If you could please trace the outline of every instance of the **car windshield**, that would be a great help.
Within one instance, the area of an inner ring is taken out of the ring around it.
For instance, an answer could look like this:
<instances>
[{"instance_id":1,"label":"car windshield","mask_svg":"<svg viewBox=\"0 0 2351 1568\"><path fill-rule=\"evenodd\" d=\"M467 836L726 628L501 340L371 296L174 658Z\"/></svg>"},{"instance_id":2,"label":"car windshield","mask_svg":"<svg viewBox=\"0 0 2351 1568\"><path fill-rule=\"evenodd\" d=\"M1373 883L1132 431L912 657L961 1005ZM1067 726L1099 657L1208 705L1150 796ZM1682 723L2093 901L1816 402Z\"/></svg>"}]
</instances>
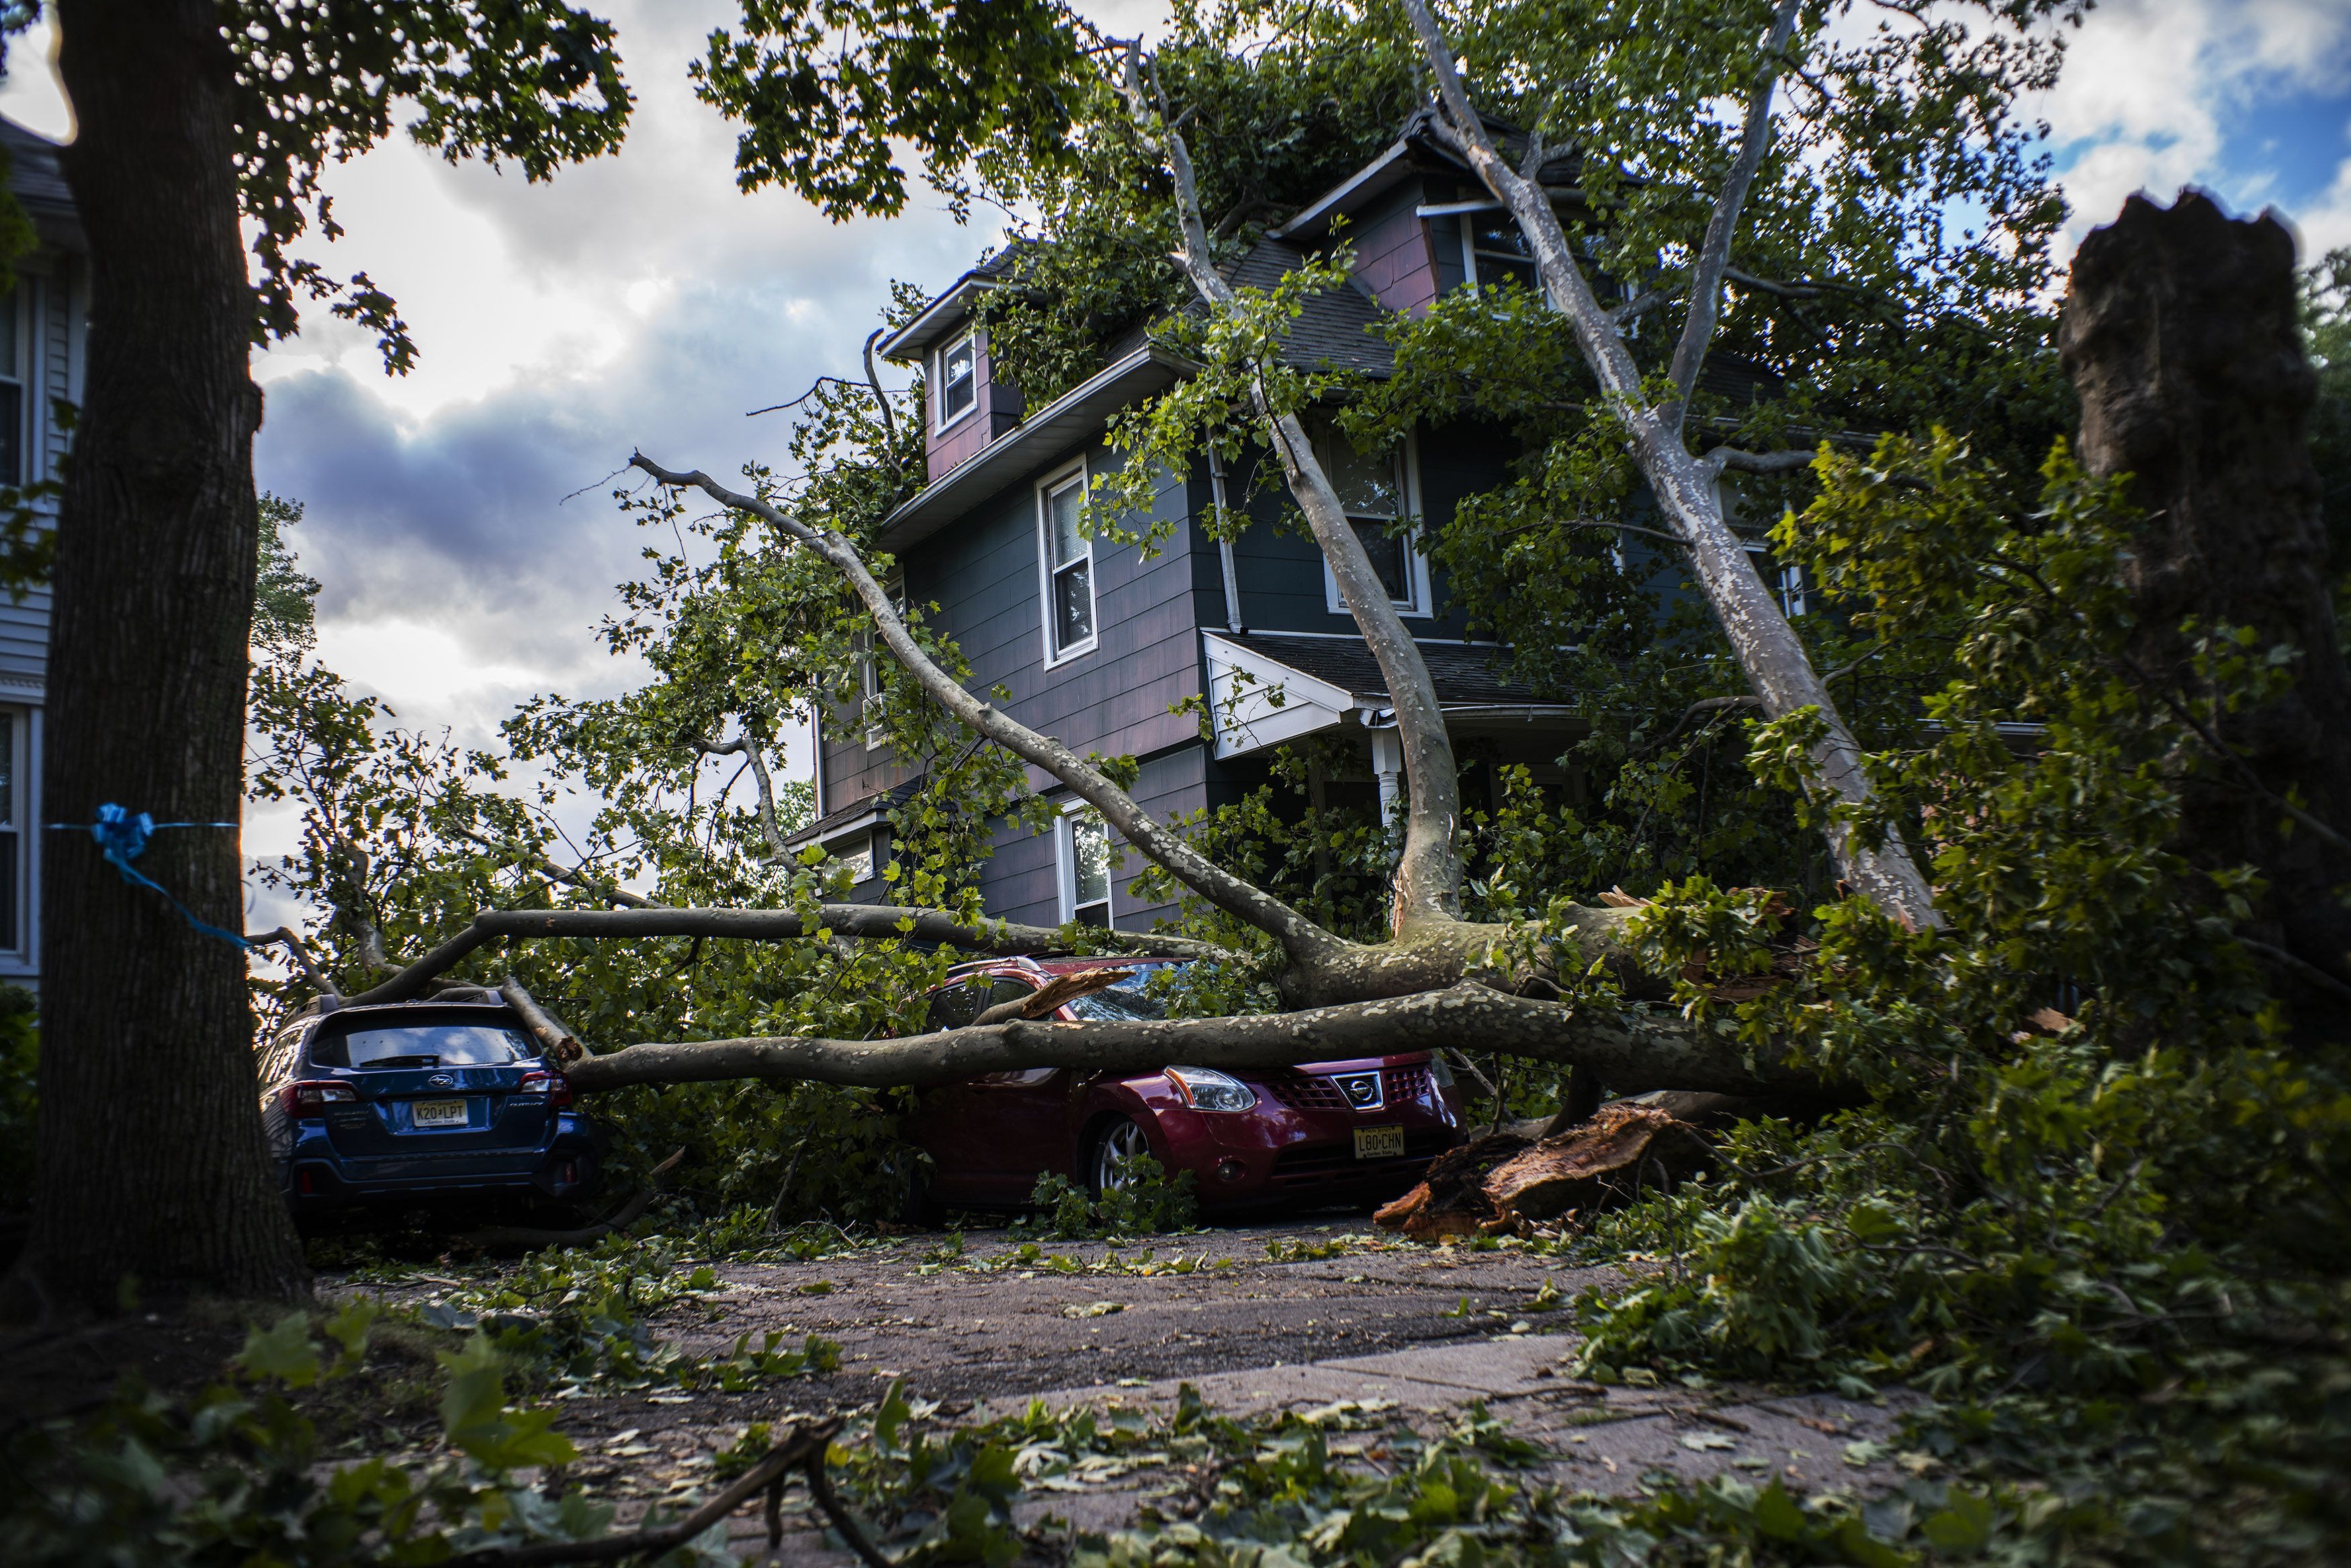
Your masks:
<instances>
[{"instance_id":1,"label":"car windshield","mask_svg":"<svg viewBox=\"0 0 2351 1568\"><path fill-rule=\"evenodd\" d=\"M1134 969L1126 977L1108 988L1079 997L1069 1004L1080 1019L1111 1022L1161 1019L1166 1015L1163 1003L1144 991L1147 978L1159 965Z\"/></svg>"},{"instance_id":2,"label":"car windshield","mask_svg":"<svg viewBox=\"0 0 2351 1568\"><path fill-rule=\"evenodd\" d=\"M311 1051L312 1061L319 1065L360 1068L504 1065L534 1055L526 1038L517 1030L486 1023L442 1023L404 1025L355 1030L320 1039Z\"/></svg>"}]
</instances>

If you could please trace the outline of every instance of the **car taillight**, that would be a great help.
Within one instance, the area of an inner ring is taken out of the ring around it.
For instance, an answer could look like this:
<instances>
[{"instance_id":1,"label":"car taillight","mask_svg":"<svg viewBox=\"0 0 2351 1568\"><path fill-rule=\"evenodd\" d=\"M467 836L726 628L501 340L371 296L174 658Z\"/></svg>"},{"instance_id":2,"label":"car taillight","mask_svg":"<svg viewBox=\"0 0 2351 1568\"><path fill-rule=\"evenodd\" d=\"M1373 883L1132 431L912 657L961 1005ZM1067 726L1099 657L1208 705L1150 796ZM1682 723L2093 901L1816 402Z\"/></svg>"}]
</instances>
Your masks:
<instances>
[{"instance_id":1,"label":"car taillight","mask_svg":"<svg viewBox=\"0 0 2351 1568\"><path fill-rule=\"evenodd\" d=\"M289 1116L299 1118L322 1116L329 1104L356 1102L358 1095L350 1085L332 1081L296 1081L284 1085L279 1092L280 1106Z\"/></svg>"},{"instance_id":2,"label":"car taillight","mask_svg":"<svg viewBox=\"0 0 2351 1568\"><path fill-rule=\"evenodd\" d=\"M518 1086L518 1093L548 1096L552 1106L559 1108L572 1104L573 1095L567 1077L559 1074L535 1071L525 1074Z\"/></svg>"}]
</instances>

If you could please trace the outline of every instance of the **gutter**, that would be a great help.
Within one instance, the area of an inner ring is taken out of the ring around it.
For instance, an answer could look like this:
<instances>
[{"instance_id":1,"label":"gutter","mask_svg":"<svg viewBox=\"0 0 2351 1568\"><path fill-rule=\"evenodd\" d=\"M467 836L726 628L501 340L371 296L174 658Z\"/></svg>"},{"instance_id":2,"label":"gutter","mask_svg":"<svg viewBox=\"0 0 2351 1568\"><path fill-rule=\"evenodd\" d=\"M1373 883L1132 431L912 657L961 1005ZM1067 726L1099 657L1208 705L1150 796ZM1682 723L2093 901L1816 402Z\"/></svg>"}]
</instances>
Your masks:
<instances>
[{"instance_id":1,"label":"gutter","mask_svg":"<svg viewBox=\"0 0 2351 1568\"><path fill-rule=\"evenodd\" d=\"M1247 631L1241 615L1235 554L1231 539L1220 534L1217 543L1227 615L1227 630L1238 635ZM1220 530L1228 514L1225 473L1221 455L1212 443L1207 452L1213 503Z\"/></svg>"}]
</instances>

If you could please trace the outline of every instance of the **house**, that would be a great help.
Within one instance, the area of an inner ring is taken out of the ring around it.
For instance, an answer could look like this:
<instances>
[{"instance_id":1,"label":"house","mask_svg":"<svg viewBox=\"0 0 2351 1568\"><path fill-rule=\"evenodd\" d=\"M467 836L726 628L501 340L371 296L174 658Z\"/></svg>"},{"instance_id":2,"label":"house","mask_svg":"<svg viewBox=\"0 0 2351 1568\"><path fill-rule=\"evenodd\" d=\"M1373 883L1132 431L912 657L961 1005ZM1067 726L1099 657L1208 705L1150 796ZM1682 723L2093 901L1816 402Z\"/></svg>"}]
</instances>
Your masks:
<instances>
[{"instance_id":1,"label":"house","mask_svg":"<svg viewBox=\"0 0 2351 1568\"><path fill-rule=\"evenodd\" d=\"M897 558L908 601L938 607L933 619L970 661L973 689L1006 688L1009 715L1078 751L1138 760L1137 801L1162 819L1230 802L1266 781L1272 747L1316 735L1337 743L1325 798L1396 813L1401 756L1384 680L1311 538L1267 525L1287 497L1249 502L1260 524L1221 545L1203 526L1220 504L1242 506L1248 486L1207 454L1159 484L1153 520L1171 527L1163 553L1149 560L1074 526L1088 482L1123 460L1103 441L1111 416L1178 382L1187 364L1141 330L1115 347L1095 375L1038 409L993 374L979 302L1013 281L1004 255L962 276L880 346L886 358L923 368L930 480L885 522L879 543ZM1533 275L1515 224L1415 116L1390 148L1274 230L1234 268L1235 283L1266 287L1324 244L1342 218L1353 254L1352 285L1313 296L1285 345L1292 363L1389 373L1393 358L1378 327L1390 313L1420 311L1456 288ZM1531 765L1553 785L1569 785L1555 762L1581 730L1573 711L1511 680L1495 646L1474 639L1413 529L1444 525L1461 499L1497 484L1515 450L1508 432L1459 424L1374 457L1357 452L1322 422L1322 457L1400 612L1420 645L1464 757ZM1172 910L1131 890L1140 857L1123 857L1098 815L1034 768L1030 784L1063 807L1048 835L1007 823L976 877L991 916L1047 925L1071 919L1142 930ZM856 897L888 902L889 813L913 788L913 770L865 731L853 704L818 723L816 818L793 842L820 845L859 872ZM1216 720L1204 736L1199 704Z\"/></svg>"},{"instance_id":2,"label":"house","mask_svg":"<svg viewBox=\"0 0 2351 1568\"><path fill-rule=\"evenodd\" d=\"M60 479L68 441L68 410L82 398L89 296L87 245L58 160L58 144L0 117L0 144L8 154L8 185L34 225L38 244L14 263L15 286L0 296L0 488L14 489ZM13 601L0 593L0 982L37 986L42 951L37 922L42 849L40 782L51 599L43 586ZM36 495L29 503L38 516L55 517L55 499Z\"/></svg>"}]
</instances>

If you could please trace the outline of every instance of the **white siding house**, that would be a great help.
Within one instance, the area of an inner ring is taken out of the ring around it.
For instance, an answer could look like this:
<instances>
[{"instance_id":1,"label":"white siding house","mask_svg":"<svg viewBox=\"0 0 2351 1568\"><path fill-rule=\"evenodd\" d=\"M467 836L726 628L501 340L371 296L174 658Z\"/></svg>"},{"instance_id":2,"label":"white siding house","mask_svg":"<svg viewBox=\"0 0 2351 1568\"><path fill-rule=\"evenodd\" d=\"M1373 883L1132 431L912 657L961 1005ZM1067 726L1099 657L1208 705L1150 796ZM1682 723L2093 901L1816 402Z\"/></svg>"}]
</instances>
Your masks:
<instances>
[{"instance_id":1,"label":"white siding house","mask_svg":"<svg viewBox=\"0 0 2351 1568\"><path fill-rule=\"evenodd\" d=\"M0 488L60 479L70 436L59 407L77 407L81 400L88 313L87 245L57 158L57 143L0 117L0 145L8 153L8 186L33 222L40 242L34 252L16 259L14 290L0 295ZM36 985L39 975L38 883L42 856L40 779L51 597L47 587L35 587L15 601L0 590L0 982ZM57 503L45 497L32 503L37 511L54 516Z\"/></svg>"}]
</instances>

